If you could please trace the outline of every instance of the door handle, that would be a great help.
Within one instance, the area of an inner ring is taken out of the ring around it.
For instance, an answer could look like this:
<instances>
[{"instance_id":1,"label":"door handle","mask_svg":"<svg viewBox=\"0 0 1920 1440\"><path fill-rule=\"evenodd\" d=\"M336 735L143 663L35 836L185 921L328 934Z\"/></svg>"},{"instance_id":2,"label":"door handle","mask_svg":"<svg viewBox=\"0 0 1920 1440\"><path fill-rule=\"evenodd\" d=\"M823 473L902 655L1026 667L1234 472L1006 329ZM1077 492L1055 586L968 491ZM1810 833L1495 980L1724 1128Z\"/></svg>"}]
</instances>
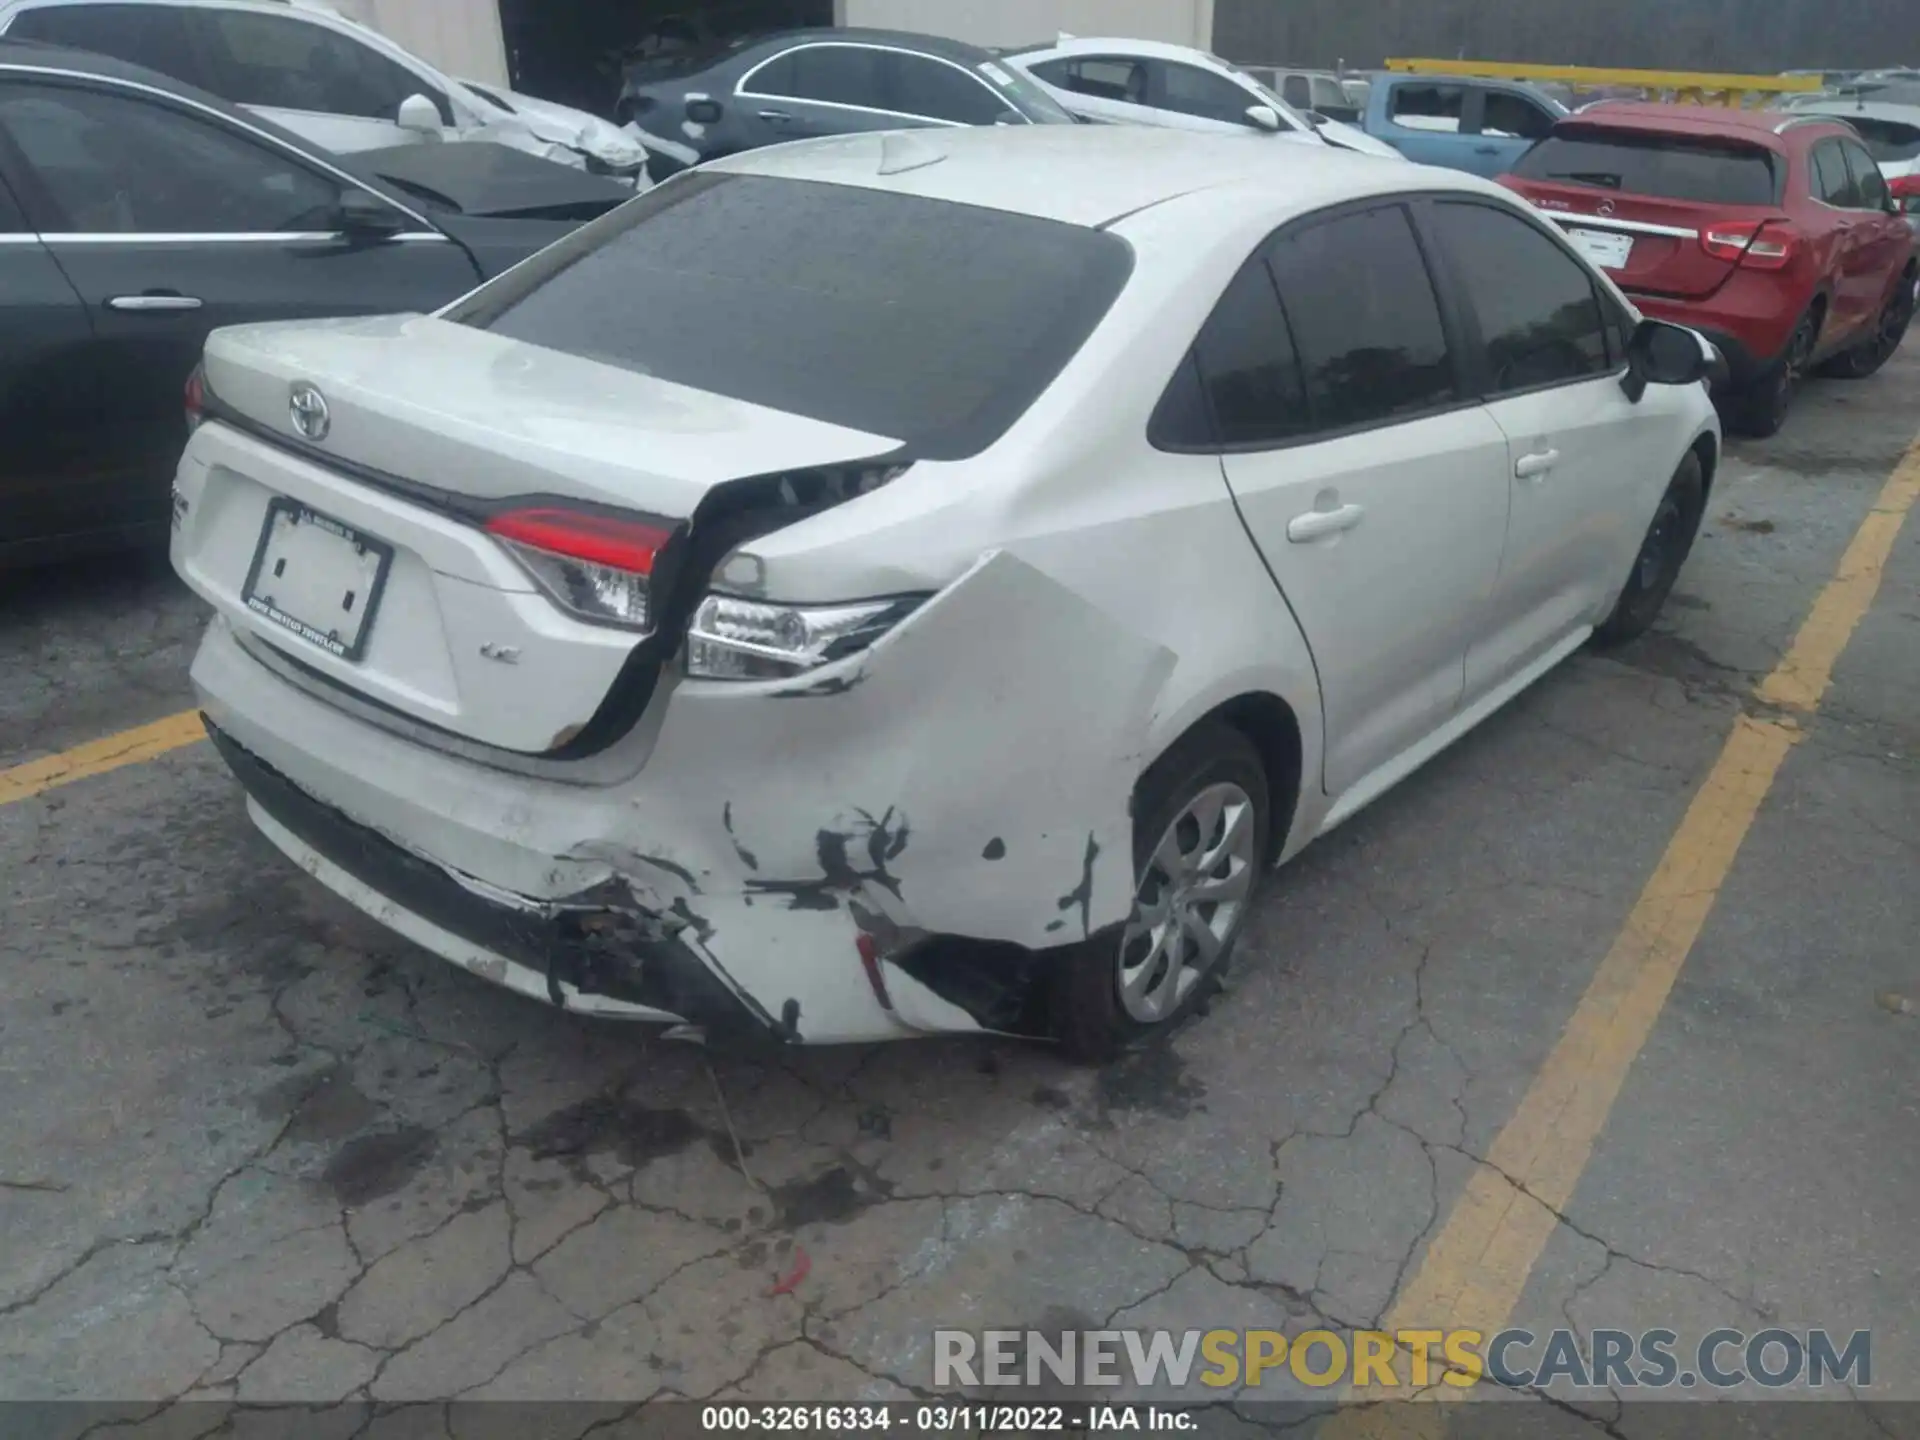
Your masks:
<instances>
[{"instance_id":1,"label":"door handle","mask_svg":"<svg viewBox=\"0 0 1920 1440\"><path fill-rule=\"evenodd\" d=\"M1489 144L1475 146L1475 153L1481 155L1496 155L1501 152L1497 145Z\"/></svg>"},{"instance_id":2,"label":"door handle","mask_svg":"<svg viewBox=\"0 0 1920 1440\"><path fill-rule=\"evenodd\" d=\"M765 121L776 123L791 123L792 117L788 112L772 109L758 110L758 117Z\"/></svg>"},{"instance_id":3,"label":"door handle","mask_svg":"<svg viewBox=\"0 0 1920 1440\"><path fill-rule=\"evenodd\" d=\"M1524 455L1515 462L1514 473L1517 479L1536 479L1542 477L1552 470L1560 458L1557 449L1550 449L1545 451Z\"/></svg>"},{"instance_id":4,"label":"door handle","mask_svg":"<svg viewBox=\"0 0 1920 1440\"><path fill-rule=\"evenodd\" d=\"M108 309L125 312L177 312L199 310L204 303L198 298L177 294L149 293L145 294L114 296L106 302Z\"/></svg>"},{"instance_id":5,"label":"door handle","mask_svg":"<svg viewBox=\"0 0 1920 1440\"><path fill-rule=\"evenodd\" d=\"M1288 523L1287 536L1291 543L1307 543L1352 529L1360 523L1364 515L1364 508L1357 504L1348 504L1331 511L1310 511L1295 517Z\"/></svg>"}]
</instances>

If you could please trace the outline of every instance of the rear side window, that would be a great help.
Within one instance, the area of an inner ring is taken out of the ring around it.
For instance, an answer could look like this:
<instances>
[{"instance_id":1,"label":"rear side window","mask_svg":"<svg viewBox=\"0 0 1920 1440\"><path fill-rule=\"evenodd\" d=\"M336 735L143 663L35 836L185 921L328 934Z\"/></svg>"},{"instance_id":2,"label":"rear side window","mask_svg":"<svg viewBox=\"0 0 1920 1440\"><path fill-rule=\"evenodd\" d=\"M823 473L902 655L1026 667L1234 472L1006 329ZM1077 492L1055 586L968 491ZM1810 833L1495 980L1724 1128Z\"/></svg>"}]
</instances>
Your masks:
<instances>
[{"instance_id":1,"label":"rear side window","mask_svg":"<svg viewBox=\"0 0 1920 1440\"><path fill-rule=\"evenodd\" d=\"M448 318L519 340L738 400L898 440L924 459L961 459L991 445L1051 383L1105 314L1132 269L1132 249L1113 234L1025 215L855 187L761 176L693 172L677 178L568 237L452 309Z\"/></svg>"},{"instance_id":2,"label":"rear side window","mask_svg":"<svg viewBox=\"0 0 1920 1440\"><path fill-rule=\"evenodd\" d=\"M1466 96L1466 88L1456 85L1396 85L1389 97L1389 119L1405 128L1456 133L1462 128Z\"/></svg>"},{"instance_id":3,"label":"rear side window","mask_svg":"<svg viewBox=\"0 0 1920 1440\"><path fill-rule=\"evenodd\" d=\"M1591 276L1562 248L1523 219L1483 205L1442 201L1431 208L1431 225L1477 317L1490 396L1573 381L1606 372L1610 368L1604 316Z\"/></svg>"},{"instance_id":4,"label":"rear side window","mask_svg":"<svg viewBox=\"0 0 1920 1440\"><path fill-rule=\"evenodd\" d=\"M1872 158L1881 163L1900 163L1920 158L1920 126L1856 115L1848 117L1850 123L1861 136Z\"/></svg>"},{"instance_id":5,"label":"rear side window","mask_svg":"<svg viewBox=\"0 0 1920 1440\"><path fill-rule=\"evenodd\" d=\"M1811 193L1815 199L1833 207L1852 208L1856 203L1856 188L1838 141L1829 139L1816 144L1809 155L1809 179Z\"/></svg>"},{"instance_id":6,"label":"rear side window","mask_svg":"<svg viewBox=\"0 0 1920 1440\"><path fill-rule=\"evenodd\" d=\"M1218 442L1229 448L1281 443L1310 429L1299 361L1265 260L1257 257L1238 273L1195 342L1194 357Z\"/></svg>"},{"instance_id":7,"label":"rear side window","mask_svg":"<svg viewBox=\"0 0 1920 1440\"><path fill-rule=\"evenodd\" d=\"M147 4L98 4L33 9L18 15L7 31L8 38L31 40L77 48L141 65L188 84L214 90L195 57L188 33L186 11L176 7Z\"/></svg>"},{"instance_id":8,"label":"rear side window","mask_svg":"<svg viewBox=\"0 0 1920 1440\"><path fill-rule=\"evenodd\" d=\"M1146 68L1142 62L1122 58L1089 57L1076 60L1059 60L1035 67L1035 73L1047 82L1076 93L1109 100L1144 104L1147 96Z\"/></svg>"},{"instance_id":9,"label":"rear side window","mask_svg":"<svg viewBox=\"0 0 1920 1440\"><path fill-rule=\"evenodd\" d=\"M15 234L30 233L30 228L26 223L24 215L14 198L4 178L0 178L0 234Z\"/></svg>"},{"instance_id":10,"label":"rear side window","mask_svg":"<svg viewBox=\"0 0 1920 1440\"><path fill-rule=\"evenodd\" d=\"M1454 376L1437 301L1424 260L1403 206L1389 205L1343 215L1282 234L1269 250L1269 258L1304 373L1307 400L1315 431L1334 431L1381 423L1438 407L1455 396Z\"/></svg>"},{"instance_id":11,"label":"rear side window","mask_svg":"<svg viewBox=\"0 0 1920 1440\"><path fill-rule=\"evenodd\" d=\"M1781 176L1774 154L1758 147L1698 138L1564 125L1517 161L1513 171L1518 177L1676 200L1728 205L1767 206L1778 202Z\"/></svg>"},{"instance_id":12,"label":"rear side window","mask_svg":"<svg viewBox=\"0 0 1920 1440\"><path fill-rule=\"evenodd\" d=\"M1843 140L1841 148L1854 184L1858 208L1884 211L1891 196L1884 177L1870 154L1859 144Z\"/></svg>"},{"instance_id":13,"label":"rear side window","mask_svg":"<svg viewBox=\"0 0 1920 1440\"><path fill-rule=\"evenodd\" d=\"M1481 133L1498 137L1536 140L1547 135L1555 124L1555 116L1521 95L1504 91L1487 91L1485 95Z\"/></svg>"}]
</instances>

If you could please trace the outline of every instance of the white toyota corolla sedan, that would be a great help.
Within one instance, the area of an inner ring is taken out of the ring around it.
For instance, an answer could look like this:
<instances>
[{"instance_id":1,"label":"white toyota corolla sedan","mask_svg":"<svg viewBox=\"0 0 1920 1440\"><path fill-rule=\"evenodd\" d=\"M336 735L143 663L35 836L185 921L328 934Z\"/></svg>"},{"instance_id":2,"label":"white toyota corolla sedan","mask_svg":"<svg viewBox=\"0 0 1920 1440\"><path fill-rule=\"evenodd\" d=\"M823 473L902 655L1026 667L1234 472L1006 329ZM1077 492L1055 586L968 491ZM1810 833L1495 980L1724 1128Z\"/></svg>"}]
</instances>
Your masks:
<instances>
[{"instance_id":1,"label":"white toyota corolla sedan","mask_svg":"<svg viewBox=\"0 0 1920 1440\"><path fill-rule=\"evenodd\" d=\"M1424 763L1589 640L1632 637L1653 621L1691 547L1721 451L1704 384L1714 353L1694 332L1649 321L1515 197L1470 176L1303 148L1282 168L1259 139L1115 127L1011 127L846 137L755 151L678 176L433 316L285 323L218 331L189 390L199 421L177 474L173 563L217 612L192 670L204 713L262 832L315 879L401 934L477 975L575 1011L819 1044L971 1030L1054 1037L1094 1058L1176 1023L1217 978L1268 872Z\"/></svg>"}]
</instances>

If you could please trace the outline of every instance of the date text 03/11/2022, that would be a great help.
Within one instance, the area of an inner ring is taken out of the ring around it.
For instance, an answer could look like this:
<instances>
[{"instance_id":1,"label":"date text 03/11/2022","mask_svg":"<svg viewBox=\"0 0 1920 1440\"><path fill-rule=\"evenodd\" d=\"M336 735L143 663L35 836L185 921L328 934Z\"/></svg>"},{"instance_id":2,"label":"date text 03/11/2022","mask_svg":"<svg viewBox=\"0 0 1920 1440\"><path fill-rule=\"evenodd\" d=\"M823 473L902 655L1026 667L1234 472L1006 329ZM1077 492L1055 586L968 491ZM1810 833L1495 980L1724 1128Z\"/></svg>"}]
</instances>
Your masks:
<instances>
[{"instance_id":1,"label":"date text 03/11/2022","mask_svg":"<svg viewBox=\"0 0 1920 1440\"><path fill-rule=\"evenodd\" d=\"M899 1432L918 1435L1065 1434L1128 1430L1187 1432L1197 1428L1195 1413L1174 1407L1140 1405L931 1404L767 1405L710 1405L701 1409L702 1432Z\"/></svg>"}]
</instances>

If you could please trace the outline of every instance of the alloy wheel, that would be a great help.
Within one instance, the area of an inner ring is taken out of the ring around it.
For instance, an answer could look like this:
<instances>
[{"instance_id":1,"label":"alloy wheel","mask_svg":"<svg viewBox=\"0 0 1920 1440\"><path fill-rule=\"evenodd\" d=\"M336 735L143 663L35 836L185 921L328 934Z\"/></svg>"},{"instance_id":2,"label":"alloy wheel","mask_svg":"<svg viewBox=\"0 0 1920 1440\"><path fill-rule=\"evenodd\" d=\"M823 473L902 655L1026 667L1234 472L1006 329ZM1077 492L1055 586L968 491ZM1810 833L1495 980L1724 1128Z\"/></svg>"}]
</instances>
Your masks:
<instances>
[{"instance_id":1,"label":"alloy wheel","mask_svg":"<svg viewBox=\"0 0 1920 1440\"><path fill-rule=\"evenodd\" d=\"M1117 985L1124 1010L1136 1022L1154 1024L1171 1016L1199 982L1218 962L1242 918L1255 875L1256 818L1253 800L1238 784L1222 782L1203 788L1182 808L1160 838L1142 869L1133 910L1119 946Z\"/></svg>"}]
</instances>

